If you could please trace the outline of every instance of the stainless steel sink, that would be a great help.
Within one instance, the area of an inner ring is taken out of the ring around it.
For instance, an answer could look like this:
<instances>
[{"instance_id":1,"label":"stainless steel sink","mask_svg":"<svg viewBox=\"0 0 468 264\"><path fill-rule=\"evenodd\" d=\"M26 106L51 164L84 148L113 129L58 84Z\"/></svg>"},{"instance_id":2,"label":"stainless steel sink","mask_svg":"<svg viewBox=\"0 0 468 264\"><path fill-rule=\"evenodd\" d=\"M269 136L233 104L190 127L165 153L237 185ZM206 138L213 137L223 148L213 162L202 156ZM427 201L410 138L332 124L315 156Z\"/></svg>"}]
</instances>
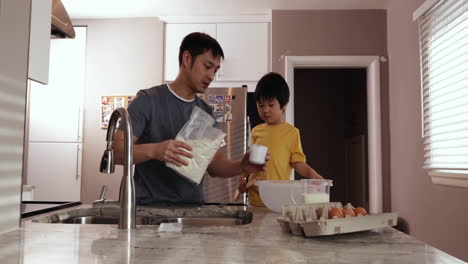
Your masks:
<instances>
[{"instance_id":1,"label":"stainless steel sink","mask_svg":"<svg viewBox=\"0 0 468 264\"><path fill-rule=\"evenodd\" d=\"M212 208L198 208L194 209L186 208L173 209L161 208L137 208L136 225L159 225L162 223L181 223L185 226L229 226L250 224L252 222L253 214L246 210ZM119 212L108 211L103 214L100 210L93 208L88 209L85 208L81 209L77 209L40 217L32 220L32 222L39 223L74 224L109 224L113 225L119 223Z\"/></svg>"},{"instance_id":2,"label":"stainless steel sink","mask_svg":"<svg viewBox=\"0 0 468 264\"><path fill-rule=\"evenodd\" d=\"M73 217L67 218L51 223L58 223L77 224L118 224L118 217L114 217L96 216L75 216Z\"/></svg>"},{"instance_id":3,"label":"stainless steel sink","mask_svg":"<svg viewBox=\"0 0 468 264\"><path fill-rule=\"evenodd\" d=\"M249 224L252 219L246 218L222 218L218 217L214 218L210 217L190 217L168 218L159 217L141 216L136 216L136 225L159 225L162 223L181 223L185 226L223 226L242 225ZM118 224L119 220L119 217L97 216L76 216L57 221L56 223L83 224Z\"/></svg>"}]
</instances>

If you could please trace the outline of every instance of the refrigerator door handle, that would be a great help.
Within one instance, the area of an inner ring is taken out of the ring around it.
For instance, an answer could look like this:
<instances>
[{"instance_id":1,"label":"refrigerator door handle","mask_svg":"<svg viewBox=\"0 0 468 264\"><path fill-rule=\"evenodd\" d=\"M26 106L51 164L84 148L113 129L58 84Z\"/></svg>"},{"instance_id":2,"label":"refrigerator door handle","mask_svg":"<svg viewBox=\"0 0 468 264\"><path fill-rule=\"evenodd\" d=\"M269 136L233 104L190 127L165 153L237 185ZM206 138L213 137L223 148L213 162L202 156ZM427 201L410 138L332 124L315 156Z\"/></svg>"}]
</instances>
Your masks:
<instances>
[{"instance_id":1,"label":"refrigerator door handle","mask_svg":"<svg viewBox=\"0 0 468 264\"><path fill-rule=\"evenodd\" d=\"M81 150L81 144L77 144L77 149L76 166L76 180L78 181L81 176L81 157L82 159Z\"/></svg>"},{"instance_id":2,"label":"refrigerator door handle","mask_svg":"<svg viewBox=\"0 0 468 264\"><path fill-rule=\"evenodd\" d=\"M78 108L78 123L77 130L78 128L77 135L77 141L80 142L82 141L82 127L81 123L82 117L82 107L81 104Z\"/></svg>"}]
</instances>

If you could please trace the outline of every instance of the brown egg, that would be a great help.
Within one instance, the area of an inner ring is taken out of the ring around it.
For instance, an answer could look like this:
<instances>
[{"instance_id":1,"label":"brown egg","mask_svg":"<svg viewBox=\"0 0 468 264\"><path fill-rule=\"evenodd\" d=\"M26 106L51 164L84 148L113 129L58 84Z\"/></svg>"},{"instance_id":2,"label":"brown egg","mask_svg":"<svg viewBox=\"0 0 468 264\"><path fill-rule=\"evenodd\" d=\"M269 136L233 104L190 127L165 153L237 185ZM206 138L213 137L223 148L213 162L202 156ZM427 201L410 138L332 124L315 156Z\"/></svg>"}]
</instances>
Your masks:
<instances>
[{"instance_id":1,"label":"brown egg","mask_svg":"<svg viewBox=\"0 0 468 264\"><path fill-rule=\"evenodd\" d=\"M358 207L354 209L355 214L358 215L366 216L367 214L367 213L365 209L361 207Z\"/></svg>"},{"instance_id":2,"label":"brown egg","mask_svg":"<svg viewBox=\"0 0 468 264\"><path fill-rule=\"evenodd\" d=\"M332 209L331 207L328 213L329 219L333 219L336 215L337 218L343 218L344 216L341 208L332 207Z\"/></svg>"},{"instance_id":3,"label":"brown egg","mask_svg":"<svg viewBox=\"0 0 468 264\"><path fill-rule=\"evenodd\" d=\"M354 210L355 209L354 205L353 207L351 203L347 203L343 208L344 209L349 209Z\"/></svg>"},{"instance_id":4,"label":"brown egg","mask_svg":"<svg viewBox=\"0 0 468 264\"><path fill-rule=\"evenodd\" d=\"M343 210L343 215L345 216L349 215L351 217L355 217L356 215L356 213L351 209L346 208L344 209Z\"/></svg>"}]
</instances>

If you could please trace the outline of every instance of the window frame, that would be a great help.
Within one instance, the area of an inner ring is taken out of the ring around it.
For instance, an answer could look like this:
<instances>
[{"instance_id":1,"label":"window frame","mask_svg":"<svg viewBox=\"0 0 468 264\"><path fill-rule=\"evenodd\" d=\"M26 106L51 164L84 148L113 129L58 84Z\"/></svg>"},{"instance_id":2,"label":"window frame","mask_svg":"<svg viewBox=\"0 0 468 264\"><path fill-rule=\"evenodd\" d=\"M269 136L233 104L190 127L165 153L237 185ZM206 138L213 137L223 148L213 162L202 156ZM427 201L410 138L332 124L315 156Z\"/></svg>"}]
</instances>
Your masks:
<instances>
[{"instance_id":1,"label":"window frame","mask_svg":"<svg viewBox=\"0 0 468 264\"><path fill-rule=\"evenodd\" d=\"M426 137L425 132L425 108L424 99L425 95L423 64L423 60L422 43L421 45L422 39L421 35L424 33L420 30L421 16L432 15L429 13L439 7L445 0L426 0L413 14L413 21L418 20L418 26L419 48L421 83L420 90L421 88L421 135L424 141ZM464 169L458 170L454 172L438 168L423 168L431 178L432 183L441 185L461 187L468 188L468 170ZM430 143L424 143L423 147L430 146ZM462 83L461 89L465 88ZM424 154L426 154L427 150L424 150ZM466 14L466 10L462 15ZM424 157L424 161L428 158Z\"/></svg>"}]
</instances>

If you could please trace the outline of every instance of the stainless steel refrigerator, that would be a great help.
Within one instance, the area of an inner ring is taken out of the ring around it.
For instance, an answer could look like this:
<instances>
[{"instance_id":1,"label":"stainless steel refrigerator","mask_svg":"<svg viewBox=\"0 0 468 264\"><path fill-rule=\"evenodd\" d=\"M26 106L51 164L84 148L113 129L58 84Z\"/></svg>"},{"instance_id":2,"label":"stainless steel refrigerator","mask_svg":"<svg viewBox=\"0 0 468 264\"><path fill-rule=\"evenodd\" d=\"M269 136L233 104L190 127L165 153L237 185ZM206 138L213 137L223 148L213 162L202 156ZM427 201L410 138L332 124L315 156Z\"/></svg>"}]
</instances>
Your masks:
<instances>
[{"instance_id":1,"label":"stainless steel refrigerator","mask_svg":"<svg viewBox=\"0 0 468 264\"><path fill-rule=\"evenodd\" d=\"M217 123L217 127L226 133L225 144L221 149L225 158L234 160L238 160L242 158L246 151L248 137L246 111L247 87L235 87L233 88L210 88L203 94L199 94L200 98L206 101L213 109L214 116ZM205 196L205 203L224 203L232 200L235 191L237 187L238 180L238 176L230 178L215 178L206 173L202 183ZM244 199L242 195L237 202L243 202Z\"/></svg>"}]
</instances>

